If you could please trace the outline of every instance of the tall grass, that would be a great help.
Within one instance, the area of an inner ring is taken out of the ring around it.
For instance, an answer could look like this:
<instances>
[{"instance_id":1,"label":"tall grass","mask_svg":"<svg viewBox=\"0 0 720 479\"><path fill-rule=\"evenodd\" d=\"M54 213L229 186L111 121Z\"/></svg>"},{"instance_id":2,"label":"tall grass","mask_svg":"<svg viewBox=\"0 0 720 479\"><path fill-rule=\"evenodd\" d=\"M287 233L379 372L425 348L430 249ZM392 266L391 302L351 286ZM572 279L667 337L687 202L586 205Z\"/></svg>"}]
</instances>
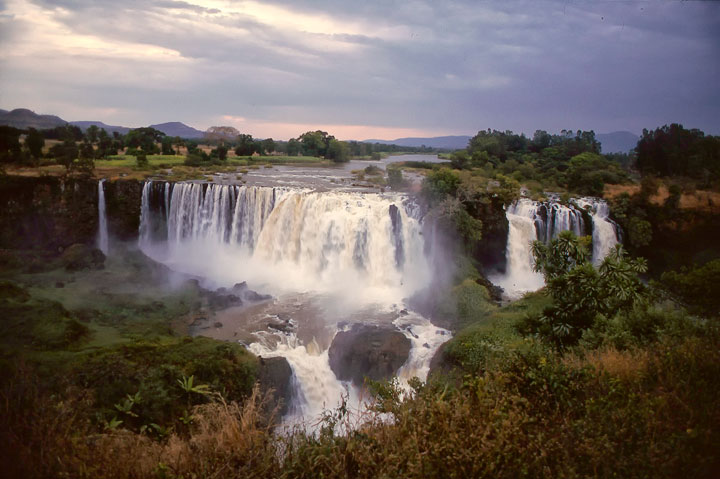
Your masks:
<instances>
[{"instance_id":1,"label":"tall grass","mask_svg":"<svg viewBox=\"0 0 720 479\"><path fill-rule=\"evenodd\" d=\"M187 477L283 477L287 478L466 477L638 477L715 477L720 467L720 410L716 405L720 392L720 342L715 334L672 342L660 342L647 349L623 352L611 349L563 359L539 350L520 352L497 369L470 376L457 388L446 383L416 384L413 396L401 401L390 386L380 388L375 411L364 418L366 422L342 433L336 426L349 418L342 408L328 415L315 435L302 432L278 435L270 418L263 415L262 400L256 391L242 404L219 401L194 408L192 425L159 441L142 434L125 431L96 432L84 412L88 399L81 390L68 390L61 396L43 395L24 370L4 381L0 399L3 461L15 477Z\"/></svg>"}]
</instances>

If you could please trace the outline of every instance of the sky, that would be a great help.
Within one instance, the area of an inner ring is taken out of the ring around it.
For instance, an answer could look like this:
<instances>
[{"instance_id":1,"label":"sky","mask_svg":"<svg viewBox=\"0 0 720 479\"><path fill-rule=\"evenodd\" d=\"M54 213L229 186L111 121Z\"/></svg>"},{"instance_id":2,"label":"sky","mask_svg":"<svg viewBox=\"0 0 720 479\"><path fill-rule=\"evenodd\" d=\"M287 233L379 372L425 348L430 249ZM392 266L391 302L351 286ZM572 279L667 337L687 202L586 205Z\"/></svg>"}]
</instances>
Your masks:
<instances>
[{"instance_id":1,"label":"sky","mask_svg":"<svg viewBox=\"0 0 720 479\"><path fill-rule=\"evenodd\" d=\"M471 135L487 128L523 132L592 129L598 133L626 130L636 133L674 122L720 135L720 2L682 1L595 1L271 0L267 1L73 0L0 0L0 109L29 108L37 113L54 114L68 121L91 120L132 127L178 120L201 130L218 125L228 125L259 138L287 139L320 128L341 139L391 139L410 136Z\"/></svg>"}]
</instances>

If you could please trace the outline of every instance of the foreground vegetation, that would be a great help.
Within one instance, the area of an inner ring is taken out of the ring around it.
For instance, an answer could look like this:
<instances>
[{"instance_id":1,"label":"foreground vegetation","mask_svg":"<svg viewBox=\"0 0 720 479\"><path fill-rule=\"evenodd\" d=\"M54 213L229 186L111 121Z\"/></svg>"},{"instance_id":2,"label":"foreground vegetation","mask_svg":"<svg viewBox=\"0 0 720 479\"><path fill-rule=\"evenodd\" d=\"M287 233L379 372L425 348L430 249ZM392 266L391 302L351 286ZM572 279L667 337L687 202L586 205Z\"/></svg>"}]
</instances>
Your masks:
<instances>
[{"instance_id":1,"label":"foreground vegetation","mask_svg":"<svg viewBox=\"0 0 720 479\"><path fill-rule=\"evenodd\" d=\"M566 234L557 241L537 247L538 267L548 275L549 288L502 307L496 306L471 263L459 269L448 304L438 306L453 322L458 334L447 344L428 384L415 383L409 395L392 383L372 383L375 402L359 413L342 406L327 413L312 430L278 431L270 399L254 388L257 364L241 347L207 339L172 336L172 318L197 308L203 298L191 283L156 304L149 300L159 292L131 293L124 273L158 282L162 272L132 256L97 270L97 260L70 255L43 271L7 270L1 289L3 365L0 381L0 447L8 477L603 477L713 477L720 466L720 415L715 402L720 390L720 336L716 311L694 316L664 297L662 283L650 290L636 282L639 269L618 251L597 270L586 262L586 243ZM571 294L597 301L568 317L566 307L578 307L562 284L581 276ZM693 282L705 270L668 276L667 287ZM605 292L594 296L587 293L598 288ZM110 292L106 281L118 281Z\"/></svg>"}]
</instances>

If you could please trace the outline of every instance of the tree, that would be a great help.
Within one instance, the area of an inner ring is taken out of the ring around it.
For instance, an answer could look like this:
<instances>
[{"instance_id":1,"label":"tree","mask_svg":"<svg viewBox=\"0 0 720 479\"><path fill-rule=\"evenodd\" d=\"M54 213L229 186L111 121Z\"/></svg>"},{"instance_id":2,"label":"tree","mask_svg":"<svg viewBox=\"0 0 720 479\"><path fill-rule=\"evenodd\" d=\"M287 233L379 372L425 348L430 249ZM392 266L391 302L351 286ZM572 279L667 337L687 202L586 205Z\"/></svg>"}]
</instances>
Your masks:
<instances>
[{"instance_id":1,"label":"tree","mask_svg":"<svg viewBox=\"0 0 720 479\"><path fill-rule=\"evenodd\" d=\"M163 132L150 127L132 129L125 137L125 145L129 148L142 149L147 154L156 154L159 150L156 143L160 143L165 136Z\"/></svg>"},{"instance_id":2,"label":"tree","mask_svg":"<svg viewBox=\"0 0 720 479\"><path fill-rule=\"evenodd\" d=\"M564 231L548 244L537 241L533 242L532 251L535 260L534 269L543 273L547 284L546 291L552 298L554 304L544 310L540 318L528 318L520 327L523 332L537 334L561 349L577 343L585 330L591 328L599 316L611 317L617 314L628 313L638 304L645 301L645 288L637 276L647 271L646 260L628 258L622 246L618 245L603 261L596 270L590 262L589 242L575 236L572 232Z\"/></svg>"},{"instance_id":3,"label":"tree","mask_svg":"<svg viewBox=\"0 0 720 479\"><path fill-rule=\"evenodd\" d=\"M672 124L658 128L653 131L645 130L635 149L637 154L636 165L643 175L654 174L662 177L667 176L687 176L707 182L710 178L720 176L720 137L705 136L704 132L696 129L688 130L679 124Z\"/></svg>"},{"instance_id":4,"label":"tree","mask_svg":"<svg viewBox=\"0 0 720 479\"><path fill-rule=\"evenodd\" d=\"M67 138L62 142L51 147L49 154L54 157L57 163L64 166L66 168L66 172L69 173L72 171L74 162L78 157L79 151L73 138Z\"/></svg>"},{"instance_id":5,"label":"tree","mask_svg":"<svg viewBox=\"0 0 720 479\"><path fill-rule=\"evenodd\" d=\"M695 266L690 269L684 269L678 272L674 271L664 272L661 278L661 286L671 297L685 305L691 313L709 317L720 317L720 296L717 292L720 281L720 259L716 259L701 266Z\"/></svg>"},{"instance_id":6,"label":"tree","mask_svg":"<svg viewBox=\"0 0 720 479\"><path fill-rule=\"evenodd\" d=\"M162 138L161 145L161 151L163 155L175 155L175 152L172 147L174 140L173 138L166 136Z\"/></svg>"},{"instance_id":7,"label":"tree","mask_svg":"<svg viewBox=\"0 0 720 479\"><path fill-rule=\"evenodd\" d=\"M173 137L173 143L176 147L175 151L178 156L179 156L181 147L185 146L184 140L178 136Z\"/></svg>"},{"instance_id":8,"label":"tree","mask_svg":"<svg viewBox=\"0 0 720 479\"><path fill-rule=\"evenodd\" d=\"M627 175L622 171L618 165L596 153L588 152L583 152L571 158L569 164L566 174L568 189L584 195L597 196L602 196L605 183L616 184L627 180Z\"/></svg>"},{"instance_id":9,"label":"tree","mask_svg":"<svg viewBox=\"0 0 720 479\"><path fill-rule=\"evenodd\" d=\"M390 187L394 189L402 188L405 184L405 180L403 179L402 170L399 168L395 168L387 167L386 172L387 170L387 182Z\"/></svg>"},{"instance_id":10,"label":"tree","mask_svg":"<svg viewBox=\"0 0 720 479\"><path fill-rule=\"evenodd\" d=\"M422 184L422 193L427 202L432 206L439 204L449 196L455 196L460 184L460 178L457 173L447 168L442 168L428 174Z\"/></svg>"},{"instance_id":11,"label":"tree","mask_svg":"<svg viewBox=\"0 0 720 479\"><path fill-rule=\"evenodd\" d=\"M350 157L350 152L348 144L345 142L337 140L333 138L329 142L325 156L333 161L333 162L340 163L349 161Z\"/></svg>"},{"instance_id":12,"label":"tree","mask_svg":"<svg viewBox=\"0 0 720 479\"><path fill-rule=\"evenodd\" d=\"M287 155L290 156L296 156L300 153L301 149L301 145L299 141L296 139L290 139L287 144Z\"/></svg>"},{"instance_id":13,"label":"tree","mask_svg":"<svg viewBox=\"0 0 720 479\"><path fill-rule=\"evenodd\" d=\"M276 146L274 140L271 138L267 138L261 142L261 148L264 153L269 154L275 151Z\"/></svg>"},{"instance_id":14,"label":"tree","mask_svg":"<svg viewBox=\"0 0 720 479\"><path fill-rule=\"evenodd\" d=\"M107 133L105 129L101 129L98 135L98 147L96 153L96 158L106 158L110 155L116 155L119 148L118 148L115 142Z\"/></svg>"},{"instance_id":15,"label":"tree","mask_svg":"<svg viewBox=\"0 0 720 479\"><path fill-rule=\"evenodd\" d=\"M7 163L19 162L22 158L22 152L19 138L22 130L8 126L0 126L0 162Z\"/></svg>"},{"instance_id":16,"label":"tree","mask_svg":"<svg viewBox=\"0 0 720 479\"><path fill-rule=\"evenodd\" d=\"M236 128L229 126L215 126L208 128L204 135L205 140L214 141L231 142L241 134Z\"/></svg>"},{"instance_id":17,"label":"tree","mask_svg":"<svg viewBox=\"0 0 720 479\"><path fill-rule=\"evenodd\" d=\"M86 133L87 138L89 142L93 144L97 142L98 141L98 137L99 129L96 125L90 125L87 130Z\"/></svg>"},{"instance_id":18,"label":"tree","mask_svg":"<svg viewBox=\"0 0 720 479\"><path fill-rule=\"evenodd\" d=\"M326 132L319 130L307 132L301 135L298 139L301 145L302 152L304 156L325 157L331 140L336 139Z\"/></svg>"},{"instance_id":19,"label":"tree","mask_svg":"<svg viewBox=\"0 0 720 479\"><path fill-rule=\"evenodd\" d=\"M95 154L93 146L86 138L80 145L78 157L81 159L94 158Z\"/></svg>"},{"instance_id":20,"label":"tree","mask_svg":"<svg viewBox=\"0 0 720 479\"><path fill-rule=\"evenodd\" d=\"M223 144L221 144L216 148L211 151L211 156L213 156L217 157L219 161L223 162L227 160L228 147Z\"/></svg>"},{"instance_id":21,"label":"tree","mask_svg":"<svg viewBox=\"0 0 720 479\"><path fill-rule=\"evenodd\" d=\"M28 133L25 140L25 146L26 146L30 156L37 162L42 156L42 150L45 144L45 142L43 134L34 128L29 128Z\"/></svg>"},{"instance_id":22,"label":"tree","mask_svg":"<svg viewBox=\"0 0 720 479\"><path fill-rule=\"evenodd\" d=\"M238 134L236 137L236 145L235 151L236 155L241 156L251 156L256 150L256 143L252 136L248 134Z\"/></svg>"},{"instance_id":23,"label":"tree","mask_svg":"<svg viewBox=\"0 0 720 479\"><path fill-rule=\"evenodd\" d=\"M140 150L137 154L136 157L136 161L137 167L142 168L146 168L149 164L149 162L147 156L144 151Z\"/></svg>"}]
</instances>

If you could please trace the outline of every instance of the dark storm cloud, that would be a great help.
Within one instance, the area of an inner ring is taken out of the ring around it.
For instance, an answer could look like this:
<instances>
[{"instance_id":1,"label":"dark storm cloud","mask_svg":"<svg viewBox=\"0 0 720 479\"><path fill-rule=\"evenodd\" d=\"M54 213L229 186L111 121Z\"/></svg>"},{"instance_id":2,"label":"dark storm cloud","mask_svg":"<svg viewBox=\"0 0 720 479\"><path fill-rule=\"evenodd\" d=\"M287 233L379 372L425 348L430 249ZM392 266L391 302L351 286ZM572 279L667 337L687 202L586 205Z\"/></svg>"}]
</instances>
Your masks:
<instances>
[{"instance_id":1,"label":"dark storm cloud","mask_svg":"<svg viewBox=\"0 0 720 479\"><path fill-rule=\"evenodd\" d=\"M100 53L86 54L61 45L46 67L61 69L64 60L104 66L94 84L80 73L62 78L69 97L81 84L87 92L88 110L103 104L137 124L176 118L203 127L225 114L266 122L365 125L412 128L441 133L471 133L488 127L530 132L537 128L548 129L642 130L674 121L720 134L720 96L715 92L720 70L720 5L713 2L489 2L378 1L354 2L296 0L263 2L101 1L67 1L34 1L56 23L73 34L103 41ZM12 73L0 75L5 109L12 91L27 92L27 84L19 85L33 67L28 60L4 55L0 67ZM24 46L32 32L0 28L2 44ZM4 14L22 13L26 1L5 2ZM144 47L159 49L157 59L141 59ZM106 48L111 50L119 44L115 57L98 58ZM32 79L37 89L58 76L49 74L48 80ZM36 94L34 108L42 110L42 94ZM122 49L137 48L138 58ZM136 78L126 73L128 69L139 69ZM53 94L64 96L55 84Z\"/></svg>"}]
</instances>

